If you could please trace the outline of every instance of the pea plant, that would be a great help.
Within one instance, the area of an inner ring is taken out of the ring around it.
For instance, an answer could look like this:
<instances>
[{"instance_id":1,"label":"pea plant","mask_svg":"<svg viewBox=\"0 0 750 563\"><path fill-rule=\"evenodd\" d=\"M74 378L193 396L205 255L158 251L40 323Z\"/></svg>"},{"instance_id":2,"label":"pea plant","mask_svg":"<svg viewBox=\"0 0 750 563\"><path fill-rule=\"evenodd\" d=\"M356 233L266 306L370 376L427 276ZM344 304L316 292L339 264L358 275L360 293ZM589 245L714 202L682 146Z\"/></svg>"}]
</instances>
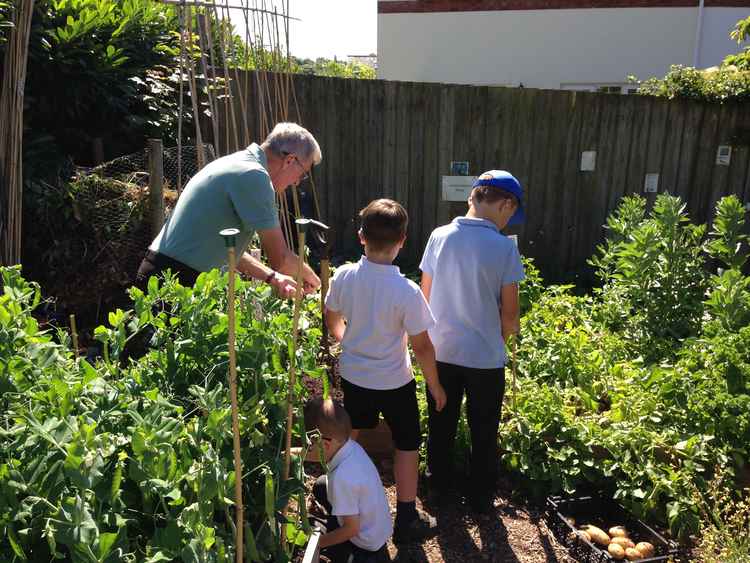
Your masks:
<instances>
[{"instance_id":1,"label":"pea plant","mask_svg":"<svg viewBox=\"0 0 750 563\"><path fill-rule=\"evenodd\" d=\"M24 280L18 268L2 268L3 292L0 302L0 561L72 560L77 562L138 561L230 562L234 560L233 483L231 420L227 384L227 346L226 277L216 271L201 275L194 288L183 287L170 277L161 285L153 278L145 292L132 288L133 310L111 312L108 325L97 328L95 335L102 345L102 358L94 363L73 357L66 332L41 329L32 313L42 300L37 286ZM297 462L287 482L281 482L286 414L287 368L291 351L291 306L262 289L240 282L237 309L237 352L245 514L245 552L250 561L289 561L295 546L307 542L301 463ZM316 303L305 303L298 357L300 369L319 376L315 360L321 331L315 319ZM301 416L296 416L295 438L302 442L304 429ZM280 510L290 502L293 508L284 519ZM145 345L139 355L132 352L138 343ZM286 527L286 542L280 541L282 525ZM301 384L296 396L305 396Z\"/></svg>"}]
</instances>

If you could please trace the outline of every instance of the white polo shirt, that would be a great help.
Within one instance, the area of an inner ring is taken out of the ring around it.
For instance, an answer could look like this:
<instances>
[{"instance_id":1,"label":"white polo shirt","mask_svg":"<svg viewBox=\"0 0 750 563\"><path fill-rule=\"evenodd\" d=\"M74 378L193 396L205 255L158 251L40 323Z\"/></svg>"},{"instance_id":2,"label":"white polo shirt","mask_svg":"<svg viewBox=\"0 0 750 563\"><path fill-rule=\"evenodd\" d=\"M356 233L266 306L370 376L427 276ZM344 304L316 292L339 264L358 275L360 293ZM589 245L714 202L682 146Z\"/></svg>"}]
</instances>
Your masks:
<instances>
[{"instance_id":1,"label":"white polo shirt","mask_svg":"<svg viewBox=\"0 0 750 563\"><path fill-rule=\"evenodd\" d=\"M353 384L369 389L384 390L400 388L410 382L413 376L407 345L408 337L428 330L436 324L429 307L418 285L403 276L397 266L373 263L363 256L359 262L339 267L332 279L326 301L326 308L343 315L347 322L342 344L342 352L339 363L342 377Z\"/></svg>"},{"instance_id":2,"label":"white polo shirt","mask_svg":"<svg viewBox=\"0 0 750 563\"><path fill-rule=\"evenodd\" d=\"M353 544L365 550L375 551L381 548L392 535L393 530L389 506L382 483L375 465L360 445L350 438L328 463L327 486L327 498L332 507L332 514L336 516L340 525L344 525L341 517L358 515L360 522L359 533L350 539Z\"/></svg>"},{"instance_id":3,"label":"white polo shirt","mask_svg":"<svg viewBox=\"0 0 750 563\"><path fill-rule=\"evenodd\" d=\"M435 348L437 361L478 369L494 369L505 365L507 356L501 332L500 303L501 287L521 281L525 277L519 252L514 242L502 234L491 221L476 218L458 217L451 223L435 229L429 239L419 268L432 278L430 306L437 324L429 332Z\"/></svg>"}]
</instances>

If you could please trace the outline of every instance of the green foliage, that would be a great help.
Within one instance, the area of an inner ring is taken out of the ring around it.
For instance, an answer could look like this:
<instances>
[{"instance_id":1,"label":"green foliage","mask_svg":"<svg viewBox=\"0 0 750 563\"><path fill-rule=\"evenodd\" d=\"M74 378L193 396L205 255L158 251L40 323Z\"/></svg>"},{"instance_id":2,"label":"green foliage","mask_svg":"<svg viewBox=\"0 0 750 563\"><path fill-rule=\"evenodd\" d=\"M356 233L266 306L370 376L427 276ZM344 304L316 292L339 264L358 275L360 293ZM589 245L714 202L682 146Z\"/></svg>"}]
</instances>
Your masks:
<instances>
[{"instance_id":1,"label":"green foliage","mask_svg":"<svg viewBox=\"0 0 750 563\"><path fill-rule=\"evenodd\" d=\"M108 325L95 330L104 350L104 359L95 364L72 358L66 333L43 331L31 314L40 302L39 287L22 279L18 268L2 269L3 294L0 298L0 537L0 561L64 559L74 561L233 561L234 555L232 512L234 488L230 407L227 386L227 352L226 277L215 271L200 276L193 290L168 279L161 288L152 278L146 293L133 289L134 310L110 312ZM281 507L302 489L300 464L295 464L290 481L281 483L286 410L285 405L292 319L290 305L240 281L237 311L237 355L245 512L250 561L288 561L291 547L280 543ZM301 370L316 374L315 360L320 330L310 324L317 308L312 300L305 306L298 358ZM153 346L139 361L125 360L124 351L144 334L150 334ZM289 513L290 541L304 541L306 525L300 514ZM304 435L301 421L294 428L296 437Z\"/></svg>"},{"instance_id":2,"label":"green foliage","mask_svg":"<svg viewBox=\"0 0 750 563\"><path fill-rule=\"evenodd\" d=\"M174 87L167 78L172 74L165 68L172 65L176 51L178 23L174 8L148 0L43 0L36 3L30 42L26 96L27 124L32 131L49 135L79 162L89 162L92 138L103 138L108 154L120 155L141 148L146 135L171 136L167 126L174 120Z\"/></svg>"},{"instance_id":3,"label":"green foliage","mask_svg":"<svg viewBox=\"0 0 750 563\"><path fill-rule=\"evenodd\" d=\"M710 234L712 238L706 245L707 252L712 256L722 261L727 268L738 269L742 268L747 258L746 249L747 242L750 237L744 233L745 227L745 209L738 197L734 195L720 199L717 205L716 214L713 225L714 229Z\"/></svg>"},{"instance_id":4,"label":"green foliage","mask_svg":"<svg viewBox=\"0 0 750 563\"><path fill-rule=\"evenodd\" d=\"M376 73L375 69L357 61L339 61L322 58L318 58L314 60L308 59L295 59L295 64L294 71L303 74L343 78L364 79L376 79Z\"/></svg>"},{"instance_id":5,"label":"green foliage","mask_svg":"<svg viewBox=\"0 0 750 563\"><path fill-rule=\"evenodd\" d=\"M717 219L707 242L703 240L704 227L690 224L679 199L661 195L648 215L641 197L626 197L607 223L608 237L593 260L604 286L591 296L574 296L567 287L547 287L522 319L522 338L518 353L519 392L504 412L500 441L505 467L521 475L534 494L599 490L620 500L636 514L666 526L681 539L697 532L707 517L694 500L696 490L705 493L717 467L723 468L722 486L731 490L750 473L750 280L739 269L747 258L741 210L735 198L725 198L717 204ZM714 275L708 270L701 254L704 247L732 268Z\"/></svg>"},{"instance_id":6,"label":"green foliage","mask_svg":"<svg viewBox=\"0 0 750 563\"><path fill-rule=\"evenodd\" d=\"M590 262L597 267L597 275L605 282L599 293L610 328L623 331L629 339L637 343L639 352L649 361L669 357L675 345L686 338L697 334L703 314L703 301L706 285L701 244L706 227L691 224L685 212L685 206L678 197L662 194L657 197L652 212L643 220L644 203L634 196L625 199L608 224L614 236L598 249L598 256Z\"/></svg>"},{"instance_id":7,"label":"green foliage","mask_svg":"<svg viewBox=\"0 0 750 563\"><path fill-rule=\"evenodd\" d=\"M734 66L743 71L750 71L750 46L747 46L739 53L727 56L724 61L724 65L729 65ZM730 37L740 45L750 39L750 16L737 22L734 30L730 33Z\"/></svg>"},{"instance_id":8,"label":"green foliage","mask_svg":"<svg viewBox=\"0 0 750 563\"><path fill-rule=\"evenodd\" d=\"M726 57L720 66L703 70L674 64L664 78L651 78L643 82L638 82L637 78L631 76L631 81L639 84L638 93L671 99L689 99L714 103L741 102L750 99L750 47L746 47L743 51ZM739 45L746 41L750 32L750 17L739 21L730 35Z\"/></svg>"},{"instance_id":9,"label":"green foliage","mask_svg":"<svg viewBox=\"0 0 750 563\"><path fill-rule=\"evenodd\" d=\"M744 102L750 99L750 71L740 70L733 66L725 66L704 70L697 69L680 65L672 65L670 70L663 79L651 78L639 84L638 93L670 99L688 99L715 103L738 102Z\"/></svg>"},{"instance_id":10,"label":"green foliage","mask_svg":"<svg viewBox=\"0 0 750 563\"><path fill-rule=\"evenodd\" d=\"M14 27L12 18L13 12L13 6L10 2L4 1L0 1L0 47L7 42L7 33Z\"/></svg>"},{"instance_id":11,"label":"green foliage","mask_svg":"<svg viewBox=\"0 0 750 563\"><path fill-rule=\"evenodd\" d=\"M532 258L522 257L525 276L519 286L520 311L522 315L531 310L533 304L539 300L544 290L543 280L540 271L535 265Z\"/></svg>"}]
</instances>

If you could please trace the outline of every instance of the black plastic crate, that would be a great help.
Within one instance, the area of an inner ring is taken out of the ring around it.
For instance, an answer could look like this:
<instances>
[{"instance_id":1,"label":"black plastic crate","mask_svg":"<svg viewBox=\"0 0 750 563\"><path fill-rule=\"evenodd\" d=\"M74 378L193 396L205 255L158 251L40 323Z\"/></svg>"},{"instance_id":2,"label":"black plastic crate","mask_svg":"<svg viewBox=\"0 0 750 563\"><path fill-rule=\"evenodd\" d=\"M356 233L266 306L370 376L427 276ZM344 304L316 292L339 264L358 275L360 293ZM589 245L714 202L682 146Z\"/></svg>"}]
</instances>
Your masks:
<instances>
[{"instance_id":1,"label":"black plastic crate","mask_svg":"<svg viewBox=\"0 0 750 563\"><path fill-rule=\"evenodd\" d=\"M602 563L615 561L606 550L580 537L571 538L571 534L585 524L596 526L607 532L611 526L622 525L628 529L630 539L636 543L643 541L651 543L655 549L655 556L638 560L644 563L675 561L679 561L679 550L676 543L665 538L655 530L628 512L621 504L611 499L590 496L572 497L562 497L552 496L547 498L547 514L549 526L559 542L567 548L571 556L581 563ZM575 526L570 525L569 518L575 519Z\"/></svg>"}]
</instances>

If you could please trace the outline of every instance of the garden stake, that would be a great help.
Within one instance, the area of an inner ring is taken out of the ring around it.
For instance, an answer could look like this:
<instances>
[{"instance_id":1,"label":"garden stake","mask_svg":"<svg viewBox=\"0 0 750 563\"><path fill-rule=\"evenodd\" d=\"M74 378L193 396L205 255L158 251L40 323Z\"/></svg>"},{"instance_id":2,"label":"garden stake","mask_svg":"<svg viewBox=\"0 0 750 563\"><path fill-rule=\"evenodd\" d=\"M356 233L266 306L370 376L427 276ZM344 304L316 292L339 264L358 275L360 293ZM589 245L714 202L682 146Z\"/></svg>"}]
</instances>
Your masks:
<instances>
[{"instance_id":1,"label":"garden stake","mask_svg":"<svg viewBox=\"0 0 750 563\"><path fill-rule=\"evenodd\" d=\"M243 563L243 512L242 489L242 473L240 453L240 437L238 415L237 381L236 370L235 335L235 253L236 235L240 233L238 229L231 228L220 231L227 248L229 269L228 280L228 341L231 403L235 476L236 530L235 542L236 558L236 563Z\"/></svg>"},{"instance_id":2,"label":"garden stake","mask_svg":"<svg viewBox=\"0 0 750 563\"><path fill-rule=\"evenodd\" d=\"M297 219L295 223L298 231L298 252L299 258L296 279L297 286L294 304L293 317L292 351L290 361L287 412L287 422L285 448L285 456L282 483L286 483L289 477L291 458L291 443L293 420L294 391L296 384L296 354L297 348L299 319L303 294L303 279L304 253L307 227L312 221L308 219ZM286 526L282 524L281 533L281 541L284 546L286 538ZM286 520L287 508L286 502L282 511L283 520Z\"/></svg>"},{"instance_id":3,"label":"garden stake","mask_svg":"<svg viewBox=\"0 0 750 563\"><path fill-rule=\"evenodd\" d=\"M331 234L330 227L317 221L311 221L316 228L314 232L315 237L322 246L320 266L320 278L321 282L320 299L320 305L322 324L322 328L321 347L323 351L324 360L331 376L333 373L333 368L330 351L328 329L325 320L325 301L329 287L330 273L330 260Z\"/></svg>"},{"instance_id":4,"label":"garden stake","mask_svg":"<svg viewBox=\"0 0 750 563\"><path fill-rule=\"evenodd\" d=\"M78 339L75 316L74 314L69 315L71 331L74 356L76 360L79 358Z\"/></svg>"},{"instance_id":5,"label":"garden stake","mask_svg":"<svg viewBox=\"0 0 750 563\"><path fill-rule=\"evenodd\" d=\"M515 333L512 337L511 347L512 353L512 380L513 394L512 407L514 412L517 412L517 403L516 399L517 395L517 382L516 378L517 366L516 351L517 343L516 345L517 339Z\"/></svg>"}]
</instances>

